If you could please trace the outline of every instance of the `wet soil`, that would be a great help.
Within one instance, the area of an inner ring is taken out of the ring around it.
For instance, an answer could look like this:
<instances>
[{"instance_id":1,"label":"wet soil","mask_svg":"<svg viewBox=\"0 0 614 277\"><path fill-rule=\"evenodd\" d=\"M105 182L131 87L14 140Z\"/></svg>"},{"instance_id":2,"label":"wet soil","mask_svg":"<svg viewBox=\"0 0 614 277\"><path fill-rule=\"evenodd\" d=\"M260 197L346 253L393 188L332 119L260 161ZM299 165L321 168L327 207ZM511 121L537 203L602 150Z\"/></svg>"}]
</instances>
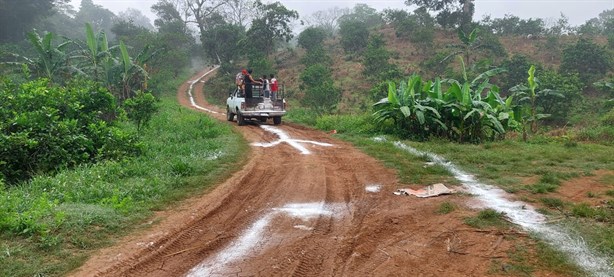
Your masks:
<instances>
[{"instance_id":1,"label":"wet soil","mask_svg":"<svg viewBox=\"0 0 614 277\"><path fill-rule=\"evenodd\" d=\"M334 146L301 143L312 153L307 156L285 142L269 148L253 147L245 166L223 183L168 210L159 212L151 219L149 228L143 228L118 242L112 247L100 250L71 276L184 276L188 273L205 276L477 276L506 274L492 265L505 264L514 245L527 240L525 235L509 230L475 230L463 224L463 218L476 213L463 205L468 196L454 195L423 199L406 196L396 196L392 192L407 184L400 184L394 171L345 142L335 139L333 135L284 122L276 127L293 139L328 143ZM279 138L260 127L263 123L252 122L236 129L251 143L272 142ZM226 121L224 111L207 103L204 99L202 81L194 85L194 100L199 105L221 113L207 115ZM180 104L192 109L187 93L187 82L178 89L177 98ZM436 212L443 201L454 203L460 208L442 216ZM533 272L538 275L557 276L551 273ZM290 210L307 204L308 209ZM190 271L197 266L201 271ZM192 78L201 76L206 70Z\"/></svg>"}]
</instances>

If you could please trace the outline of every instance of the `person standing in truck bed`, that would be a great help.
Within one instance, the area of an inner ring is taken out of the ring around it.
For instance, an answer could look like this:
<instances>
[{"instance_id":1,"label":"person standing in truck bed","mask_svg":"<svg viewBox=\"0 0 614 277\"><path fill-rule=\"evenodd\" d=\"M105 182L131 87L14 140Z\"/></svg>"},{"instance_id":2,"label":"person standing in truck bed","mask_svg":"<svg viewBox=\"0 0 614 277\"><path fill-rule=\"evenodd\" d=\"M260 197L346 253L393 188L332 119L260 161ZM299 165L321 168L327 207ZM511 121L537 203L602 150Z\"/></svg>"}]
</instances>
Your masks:
<instances>
[{"instance_id":1,"label":"person standing in truck bed","mask_svg":"<svg viewBox=\"0 0 614 277\"><path fill-rule=\"evenodd\" d=\"M245 88L245 98L251 98L253 97L252 94L253 85L258 84L258 85L262 85L262 83L253 79L251 75L252 71L251 69L248 69L247 72L246 76L245 74L243 80Z\"/></svg>"},{"instance_id":2,"label":"person standing in truck bed","mask_svg":"<svg viewBox=\"0 0 614 277\"><path fill-rule=\"evenodd\" d=\"M277 100L278 84L277 80L274 76L274 74L270 74L270 82L271 98L273 101Z\"/></svg>"},{"instance_id":3,"label":"person standing in truck bed","mask_svg":"<svg viewBox=\"0 0 614 277\"><path fill-rule=\"evenodd\" d=\"M242 69L242 71L237 74L235 78L235 82L237 86L241 93L242 95L244 92L244 83L243 81L244 77L247 73L248 72L244 69Z\"/></svg>"}]
</instances>

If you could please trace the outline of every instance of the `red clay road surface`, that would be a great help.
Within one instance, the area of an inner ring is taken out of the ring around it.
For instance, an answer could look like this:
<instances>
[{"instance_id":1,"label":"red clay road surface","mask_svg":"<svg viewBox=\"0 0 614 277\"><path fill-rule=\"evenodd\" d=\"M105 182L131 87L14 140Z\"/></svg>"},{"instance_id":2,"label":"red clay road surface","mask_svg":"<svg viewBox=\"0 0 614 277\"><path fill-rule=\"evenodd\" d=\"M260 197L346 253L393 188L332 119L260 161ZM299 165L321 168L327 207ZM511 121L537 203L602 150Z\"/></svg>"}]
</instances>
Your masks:
<instances>
[{"instance_id":1,"label":"red clay road surface","mask_svg":"<svg viewBox=\"0 0 614 277\"><path fill-rule=\"evenodd\" d=\"M524 238L519 233L471 229L461 222L464 217L474 213L469 209L461 208L447 215L440 215L435 212L444 200L462 205L464 197L454 195L423 199L392 194L399 186L395 171L385 168L382 163L326 133L287 123L276 126L269 123L250 123L237 129L251 143L270 143L280 140L279 136L262 128L260 124L276 128L311 152L305 155L285 141L267 148L252 145L249 162L230 178L203 195L186 200L178 207L156 214L152 227L122 239L117 245L100 251L75 272L73 276L343 276L483 276L493 269L493 260L507 262L507 251ZM200 106L220 113L214 114L198 110L226 122L225 111L205 102L202 81L194 85L194 100ZM184 106L192 109L187 93L189 82L178 89L177 99ZM537 275L552 276L557 274L533 272ZM327 146L310 143L308 141L332 144ZM202 75L207 69L194 76L193 81Z\"/></svg>"}]
</instances>

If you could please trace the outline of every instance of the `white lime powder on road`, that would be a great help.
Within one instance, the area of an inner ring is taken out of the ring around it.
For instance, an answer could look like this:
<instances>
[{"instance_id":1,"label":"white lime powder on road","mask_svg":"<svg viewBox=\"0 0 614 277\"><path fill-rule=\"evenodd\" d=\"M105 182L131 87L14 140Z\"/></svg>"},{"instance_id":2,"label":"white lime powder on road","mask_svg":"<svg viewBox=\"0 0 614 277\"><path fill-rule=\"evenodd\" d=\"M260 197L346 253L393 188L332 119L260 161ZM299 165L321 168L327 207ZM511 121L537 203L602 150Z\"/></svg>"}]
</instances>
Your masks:
<instances>
[{"instance_id":1,"label":"white lime powder on road","mask_svg":"<svg viewBox=\"0 0 614 277\"><path fill-rule=\"evenodd\" d=\"M285 215L294 218L300 219L306 222L310 220L316 219L321 216L332 216L342 214L334 211L341 209L341 205L328 205L323 202L314 202L312 203L299 203L287 204L282 207L272 209L243 232L236 241L231 242L229 246L222 250L214 257L206 260L189 271L186 276L193 277L209 276L222 273L231 264L244 258L255 251L264 247L274 234L266 231L274 217ZM310 231L314 229L304 225L295 225L294 228L305 231Z\"/></svg>"},{"instance_id":2,"label":"white lime powder on road","mask_svg":"<svg viewBox=\"0 0 614 277\"><path fill-rule=\"evenodd\" d=\"M543 215L534 210L532 206L520 201L512 201L507 198L508 194L504 191L496 187L482 183L473 176L461 170L454 164L435 154L418 150L401 142L394 142L393 145L414 155L420 157L427 157L430 161L442 166L452 173L456 179L460 181L468 192L476 197L484 206L506 214L505 215L514 223L522 227L526 230L534 233L544 240L568 255L581 267L594 276L614 276L614 269L605 257L601 256L587 246L582 237L577 234L572 234L565 228L551 224L547 224ZM379 142L385 142L386 138L378 137L373 140Z\"/></svg>"},{"instance_id":3,"label":"white lime powder on road","mask_svg":"<svg viewBox=\"0 0 614 277\"><path fill-rule=\"evenodd\" d=\"M266 125L261 125L260 127L265 130L274 134L280 138L275 141L267 143L252 143L253 146L266 147L264 148L275 146L282 143L286 143L298 150L302 155L308 155L312 153L302 144L311 144L328 147L333 146L332 144L313 141L296 139L292 139L289 135L282 130L278 128L272 126Z\"/></svg>"}]
</instances>

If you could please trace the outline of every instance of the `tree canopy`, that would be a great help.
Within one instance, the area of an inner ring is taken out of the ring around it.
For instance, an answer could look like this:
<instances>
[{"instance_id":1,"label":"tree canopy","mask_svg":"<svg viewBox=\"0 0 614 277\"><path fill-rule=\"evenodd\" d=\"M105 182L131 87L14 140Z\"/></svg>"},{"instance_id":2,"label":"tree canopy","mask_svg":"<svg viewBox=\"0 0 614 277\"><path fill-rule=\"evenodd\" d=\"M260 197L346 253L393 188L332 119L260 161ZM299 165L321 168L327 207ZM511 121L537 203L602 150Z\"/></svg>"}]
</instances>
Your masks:
<instances>
[{"instance_id":1,"label":"tree canopy","mask_svg":"<svg viewBox=\"0 0 614 277\"><path fill-rule=\"evenodd\" d=\"M445 28L453 28L460 27L467 31L472 20L475 8L473 0L406 0L405 5L416 5L438 13L436 17L439 24Z\"/></svg>"},{"instance_id":2,"label":"tree canopy","mask_svg":"<svg viewBox=\"0 0 614 277\"><path fill-rule=\"evenodd\" d=\"M252 22L252 24L248 32L247 40L252 49L265 54L271 54L277 41L283 41L288 42L293 36L291 23L299 17L298 12L288 9L278 1L270 4L264 4L260 2L256 2L256 9L261 12Z\"/></svg>"},{"instance_id":3,"label":"tree canopy","mask_svg":"<svg viewBox=\"0 0 614 277\"><path fill-rule=\"evenodd\" d=\"M40 19L52 14L55 10L53 8L54 6L68 2L70 0L22 0L18 1L10 0L0 0L0 42L20 40L24 38L26 32L30 31L32 26Z\"/></svg>"}]
</instances>

